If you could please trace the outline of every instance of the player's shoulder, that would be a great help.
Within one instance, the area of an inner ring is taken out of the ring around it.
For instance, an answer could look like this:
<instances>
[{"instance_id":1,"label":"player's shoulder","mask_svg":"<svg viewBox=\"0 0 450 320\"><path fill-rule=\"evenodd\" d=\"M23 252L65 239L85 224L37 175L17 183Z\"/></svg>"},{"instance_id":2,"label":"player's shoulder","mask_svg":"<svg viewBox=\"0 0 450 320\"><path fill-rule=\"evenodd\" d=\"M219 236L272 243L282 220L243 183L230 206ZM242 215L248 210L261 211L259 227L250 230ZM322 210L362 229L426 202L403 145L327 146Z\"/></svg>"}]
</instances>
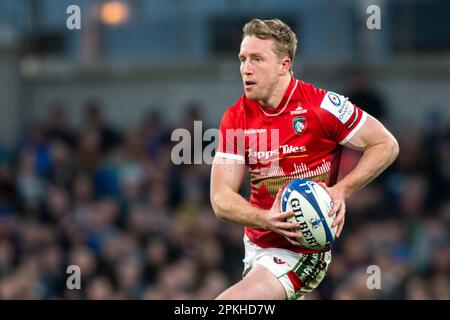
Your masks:
<instances>
[{"instance_id":1,"label":"player's shoulder","mask_svg":"<svg viewBox=\"0 0 450 320\"><path fill-rule=\"evenodd\" d=\"M318 87L312 84L301 81L300 84L300 88L304 97L310 102L310 106L317 109L322 110L327 110L329 111L346 103L348 99L344 96L336 92Z\"/></svg>"},{"instance_id":2,"label":"player's shoulder","mask_svg":"<svg viewBox=\"0 0 450 320\"><path fill-rule=\"evenodd\" d=\"M241 96L241 97L225 110L224 115L230 117L228 116L238 117L242 115L244 110L244 95Z\"/></svg>"},{"instance_id":3,"label":"player's shoulder","mask_svg":"<svg viewBox=\"0 0 450 320\"><path fill-rule=\"evenodd\" d=\"M244 105L245 95L241 95L238 100L236 100L231 106L230 105L226 111L227 112L234 113L238 113L242 111L244 107Z\"/></svg>"},{"instance_id":4,"label":"player's shoulder","mask_svg":"<svg viewBox=\"0 0 450 320\"><path fill-rule=\"evenodd\" d=\"M222 124L227 123L227 124L231 122L235 123L239 120L244 116L244 95L242 95L236 102L227 108L224 112L222 119Z\"/></svg>"},{"instance_id":5,"label":"player's shoulder","mask_svg":"<svg viewBox=\"0 0 450 320\"><path fill-rule=\"evenodd\" d=\"M326 95L329 91L322 88L316 86L310 83L300 80L299 81L299 86L300 94L304 99L309 101L313 106L320 106L320 104Z\"/></svg>"}]
</instances>

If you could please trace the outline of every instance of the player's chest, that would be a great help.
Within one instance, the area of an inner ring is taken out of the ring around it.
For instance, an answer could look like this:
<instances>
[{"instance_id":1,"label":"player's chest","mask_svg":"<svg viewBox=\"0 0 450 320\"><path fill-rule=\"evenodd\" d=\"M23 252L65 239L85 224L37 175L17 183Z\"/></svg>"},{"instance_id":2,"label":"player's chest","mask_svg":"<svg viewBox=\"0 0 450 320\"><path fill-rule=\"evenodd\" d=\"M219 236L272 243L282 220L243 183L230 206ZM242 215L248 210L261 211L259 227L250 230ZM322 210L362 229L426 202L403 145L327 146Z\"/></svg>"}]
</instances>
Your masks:
<instances>
[{"instance_id":1,"label":"player's chest","mask_svg":"<svg viewBox=\"0 0 450 320\"><path fill-rule=\"evenodd\" d=\"M246 124L245 134L246 138L246 152L248 159L257 162L264 162L273 159L278 159L294 157L308 157L311 151L320 147L322 133L320 132L321 127L312 113L302 108L296 108L278 116L269 118L267 117L248 120Z\"/></svg>"},{"instance_id":2,"label":"player's chest","mask_svg":"<svg viewBox=\"0 0 450 320\"><path fill-rule=\"evenodd\" d=\"M282 145L288 143L299 145L309 143L313 140L317 140L321 135L321 127L315 116L311 111L308 115L308 110L299 108L286 112L281 115L270 117L248 118L246 122L245 130L245 134L247 142L247 146L250 147L257 145L263 146L266 143L268 146L277 144Z\"/></svg>"}]
</instances>

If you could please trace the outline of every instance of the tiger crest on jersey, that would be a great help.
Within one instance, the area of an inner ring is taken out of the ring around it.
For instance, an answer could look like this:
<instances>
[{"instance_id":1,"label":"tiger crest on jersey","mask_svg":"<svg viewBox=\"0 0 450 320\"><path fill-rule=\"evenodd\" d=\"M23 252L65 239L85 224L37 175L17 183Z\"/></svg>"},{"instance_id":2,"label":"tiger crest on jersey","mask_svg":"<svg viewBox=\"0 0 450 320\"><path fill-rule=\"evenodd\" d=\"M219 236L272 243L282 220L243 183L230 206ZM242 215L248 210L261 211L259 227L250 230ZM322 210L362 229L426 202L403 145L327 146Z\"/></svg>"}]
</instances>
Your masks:
<instances>
[{"instance_id":1,"label":"tiger crest on jersey","mask_svg":"<svg viewBox=\"0 0 450 320\"><path fill-rule=\"evenodd\" d=\"M304 117L297 117L292 120L292 122L293 128L296 133L296 134L300 135L301 134L305 131L306 127L306 118Z\"/></svg>"}]
</instances>

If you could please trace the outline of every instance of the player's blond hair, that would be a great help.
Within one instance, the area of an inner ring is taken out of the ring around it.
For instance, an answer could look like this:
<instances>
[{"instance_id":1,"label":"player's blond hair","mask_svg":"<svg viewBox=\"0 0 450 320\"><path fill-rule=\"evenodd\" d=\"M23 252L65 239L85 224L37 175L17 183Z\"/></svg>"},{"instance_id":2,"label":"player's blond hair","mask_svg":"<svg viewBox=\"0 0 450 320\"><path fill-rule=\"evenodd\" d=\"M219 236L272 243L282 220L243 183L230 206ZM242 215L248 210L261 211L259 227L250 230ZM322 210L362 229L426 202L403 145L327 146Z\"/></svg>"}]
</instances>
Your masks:
<instances>
[{"instance_id":1,"label":"player's blond hair","mask_svg":"<svg viewBox=\"0 0 450 320\"><path fill-rule=\"evenodd\" d=\"M297 47L297 38L295 33L291 30L289 26L279 19L263 20L254 18L243 26L243 37L248 36L254 36L260 39L273 39L275 44L274 51L280 59L286 56L290 58L292 66Z\"/></svg>"}]
</instances>

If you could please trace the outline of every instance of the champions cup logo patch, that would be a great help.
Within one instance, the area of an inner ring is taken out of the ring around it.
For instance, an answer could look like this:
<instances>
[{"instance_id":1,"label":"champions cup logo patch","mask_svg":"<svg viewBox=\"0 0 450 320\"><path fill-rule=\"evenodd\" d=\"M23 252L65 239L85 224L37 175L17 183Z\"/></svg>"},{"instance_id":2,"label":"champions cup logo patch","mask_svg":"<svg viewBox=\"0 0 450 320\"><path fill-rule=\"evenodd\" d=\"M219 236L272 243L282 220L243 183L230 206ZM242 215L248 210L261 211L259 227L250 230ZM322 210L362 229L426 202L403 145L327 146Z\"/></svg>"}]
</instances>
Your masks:
<instances>
[{"instance_id":1,"label":"champions cup logo patch","mask_svg":"<svg viewBox=\"0 0 450 320\"><path fill-rule=\"evenodd\" d=\"M341 95L332 92L328 92L323 99L320 107L328 111L332 114L337 118L344 124L349 120L355 111L354 105L345 97Z\"/></svg>"},{"instance_id":2,"label":"champions cup logo patch","mask_svg":"<svg viewBox=\"0 0 450 320\"><path fill-rule=\"evenodd\" d=\"M297 117L293 119L293 123L292 123L294 131L299 135L303 133L305 131L306 127L306 118L304 117Z\"/></svg>"},{"instance_id":3,"label":"champions cup logo patch","mask_svg":"<svg viewBox=\"0 0 450 320\"><path fill-rule=\"evenodd\" d=\"M330 98L331 103L337 107L340 106L341 102L341 100L338 95L337 95L333 93L329 93L328 96L329 100Z\"/></svg>"}]
</instances>

